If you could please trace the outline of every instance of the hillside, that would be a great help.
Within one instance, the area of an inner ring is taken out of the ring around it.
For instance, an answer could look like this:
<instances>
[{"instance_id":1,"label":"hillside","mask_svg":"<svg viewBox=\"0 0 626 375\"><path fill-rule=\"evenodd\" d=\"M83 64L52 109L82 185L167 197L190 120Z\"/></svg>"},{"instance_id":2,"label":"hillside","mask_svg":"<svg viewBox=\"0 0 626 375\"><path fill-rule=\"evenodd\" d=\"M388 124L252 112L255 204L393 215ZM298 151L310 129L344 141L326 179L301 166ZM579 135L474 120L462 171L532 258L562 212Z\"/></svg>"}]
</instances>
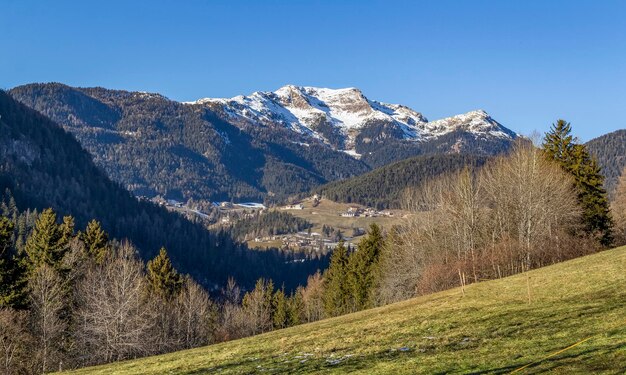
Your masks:
<instances>
[{"instance_id":1,"label":"hillside","mask_svg":"<svg viewBox=\"0 0 626 375\"><path fill-rule=\"evenodd\" d=\"M488 157L470 155L452 154L450 155L438 155L420 156L404 160L378 168L368 173L345 180L333 182L318 188L316 192L331 200L338 202L363 204L381 209L392 208L400 208L403 193L406 188L418 186L431 179L443 174L460 170L466 166L482 166Z\"/></svg>"},{"instance_id":2,"label":"hillside","mask_svg":"<svg viewBox=\"0 0 626 375\"><path fill-rule=\"evenodd\" d=\"M405 106L378 102L367 98L357 89L321 89L308 87L286 86L274 92L259 92L230 99L204 99L189 103L176 102L158 94L91 88L77 88L55 83L25 85L9 90L13 97L57 122L74 135L92 155L96 164L105 170L109 177L136 195L154 196L158 194L179 200L283 201L291 195L309 191L328 182L356 176L383 165L412 156L427 154L470 153L489 155L506 150L517 135L500 124L483 111L475 111L441 120L429 121L419 113Z\"/></svg>"},{"instance_id":3,"label":"hillside","mask_svg":"<svg viewBox=\"0 0 626 375\"><path fill-rule=\"evenodd\" d=\"M605 187L609 193L613 193L616 187L619 178L626 165L626 129L613 132L593 139L586 143L589 150L597 159L602 171L606 178L605 183Z\"/></svg>"},{"instance_id":4,"label":"hillside","mask_svg":"<svg viewBox=\"0 0 626 375\"><path fill-rule=\"evenodd\" d=\"M523 373L623 373L626 369L626 292L623 286L626 281L626 246L511 277L470 285L465 288L465 296L458 288L371 310L268 333L258 336L197 349L76 371L75 374L121 374L262 373L404 373L408 374L421 373L508 373L525 366ZM527 303L530 286L531 304Z\"/></svg>"},{"instance_id":5,"label":"hillside","mask_svg":"<svg viewBox=\"0 0 626 375\"><path fill-rule=\"evenodd\" d=\"M4 92L0 91L0 192L9 189L14 196L20 210L51 207L62 215L75 216L77 229L83 229L88 221L95 218L101 222L104 229L114 237L120 239L128 238L138 247L144 261L153 257L162 245L166 247L176 266L182 272L192 274L198 281L210 287L223 285L229 276L233 276L243 285L252 285L259 276L271 277L290 288L305 282L307 274L315 272L321 265L314 261L288 265L284 262L290 258L278 253L268 252L261 254L251 251L233 242L228 235L210 233L201 225L192 223L181 216L146 202L140 202L127 191L109 179L93 162L90 156L72 136L48 118L17 102Z\"/></svg>"}]
</instances>

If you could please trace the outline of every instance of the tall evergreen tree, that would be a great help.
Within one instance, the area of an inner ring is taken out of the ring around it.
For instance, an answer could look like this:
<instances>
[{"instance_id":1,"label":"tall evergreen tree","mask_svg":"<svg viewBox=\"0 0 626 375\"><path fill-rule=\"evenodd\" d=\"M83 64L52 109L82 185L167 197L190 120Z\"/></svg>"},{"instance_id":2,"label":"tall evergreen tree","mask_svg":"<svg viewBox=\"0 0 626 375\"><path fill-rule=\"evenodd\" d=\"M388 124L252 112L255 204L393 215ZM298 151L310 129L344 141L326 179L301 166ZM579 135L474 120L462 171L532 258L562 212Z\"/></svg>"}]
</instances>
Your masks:
<instances>
[{"instance_id":1,"label":"tall evergreen tree","mask_svg":"<svg viewBox=\"0 0 626 375\"><path fill-rule=\"evenodd\" d=\"M278 329L285 328L288 323L288 314L287 299L284 292L284 289L278 289L274 294L272 298L272 307L273 315L272 317L274 329Z\"/></svg>"},{"instance_id":2,"label":"tall evergreen tree","mask_svg":"<svg viewBox=\"0 0 626 375\"><path fill-rule=\"evenodd\" d=\"M571 133L571 125L563 120L558 120L556 124L552 125L551 129L545 136L542 147L547 157L558 162L564 170L573 176L580 206L583 212L583 224L587 233L593 236L604 246L609 246L612 241L612 220L610 215L609 200L604 186L604 178L597 163L590 155L585 145L577 143Z\"/></svg>"},{"instance_id":3,"label":"tall evergreen tree","mask_svg":"<svg viewBox=\"0 0 626 375\"><path fill-rule=\"evenodd\" d=\"M342 240L335 248L332 253L329 267L324 274L324 292L323 297L324 305L324 309L327 316L335 316L347 313L349 308L350 292L347 283L347 278L349 255Z\"/></svg>"},{"instance_id":4,"label":"tall evergreen tree","mask_svg":"<svg viewBox=\"0 0 626 375\"><path fill-rule=\"evenodd\" d=\"M69 241L73 232L73 220L69 217L64 217L64 223L60 225L56 222L57 218L56 213L50 208L43 210L37 219L33 232L26 242L25 249L28 259L29 269L33 269L44 263L52 266L58 268L61 260L68 249Z\"/></svg>"},{"instance_id":5,"label":"tall evergreen tree","mask_svg":"<svg viewBox=\"0 0 626 375\"><path fill-rule=\"evenodd\" d=\"M14 224L6 217L2 216L0 219L0 262L10 254L10 250L12 246L11 240L14 230Z\"/></svg>"},{"instance_id":6,"label":"tall evergreen tree","mask_svg":"<svg viewBox=\"0 0 626 375\"><path fill-rule=\"evenodd\" d=\"M100 223L94 219L88 223L85 232L80 236L85 244L85 248L88 255L98 264L102 264L108 253L109 252L108 237L107 233L102 229Z\"/></svg>"},{"instance_id":7,"label":"tall evergreen tree","mask_svg":"<svg viewBox=\"0 0 626 375\"><path fill-rule=\"evenodd\" d=\"M149 287L152 292L166 300L170 300L179 294L182 288L184 280L182 276L176 271L171 262L165 248L161 248L159 254L153 259L148 262L147 267L147 279Z\"/></svg>"},{"instance_id":8,"label":"tall evergreen tree","mask_svg":"<svg viewBox=\"0 0 626 375\"><path fill-rule=\"evenodd\" d=\"M304 319L304 313L305 307L303 297L302 295L303 291L302 287L298 287L298 288L290 297L287 302L287 312L288 326L294 326L302 323Z\"/></svg>"},{"instance_id":9,"label":"tall evergreen tree","mask_svg":"<svg viewBox=\"0 0 626 375\"><path fill-rule=\"evenodd\" d=\"M73 216L64 216L61 224L59 227L61 234L61 243L65 244L67 245L74 236L75 222Z\"/></svg>"},{"instance_id":10,"label":"tall evergreen tree","mask_svg":"<svg viewBox=\"0 0 626 375\"><path fill-rule=\"evenodd\" d=\"M7 217L0 217L0 306L21 307L25 307L26 289L26 282L22 267L13 248L11 239L14 232L14 225Z\"/></svg>"},{"instance_id":11,"label":"tall evergreen tree","mask_svg":"<svg viewBox=\"0 0 626 375\"><path fill-rule=\"evenodd\" d=\"M604 177L595 159L591 157L585 146L579 144L574 146L573 155L573 165L572 172L575 176L578 198L583 210L583 220L585 225L586 231L596 237L603 246L607 246L611 245L613 239L612 234L613 223L610 213L610 206L606 190L604 188Z\"/></svg>"},{"instance_id":12,"label":"tall evergreen tree","mask_svg":"<svg viewBox=\"0 0 626 375\"><path fill-rule=\"evenodd\" d=\"M558 161L565 169L569 171L569 167L572 163L572 155L575 143L574 137L571 134L571 124L561 119L559 119L556 124L552 124L550 131L546 133L543 142L542 147L547 156L551 159Z\"/></svg>"},{"instance_id":13,"label":"tall evergreen tree","mask_svg":"<svg viewBox=\"0 0 626 375\"><path fill-rule=\"evenodd\" d=\"M379 276L380 268L380 264L379 260L384 244L384 240L380 228L374 222L370 227L369 231L366 237L361 240L356 251L350 257L348 267L349 270L347 283L351 293L352 301L352 306L354 310L361 310L372 306L374 303L375 290Z\"/></svg>"}]
</instances>

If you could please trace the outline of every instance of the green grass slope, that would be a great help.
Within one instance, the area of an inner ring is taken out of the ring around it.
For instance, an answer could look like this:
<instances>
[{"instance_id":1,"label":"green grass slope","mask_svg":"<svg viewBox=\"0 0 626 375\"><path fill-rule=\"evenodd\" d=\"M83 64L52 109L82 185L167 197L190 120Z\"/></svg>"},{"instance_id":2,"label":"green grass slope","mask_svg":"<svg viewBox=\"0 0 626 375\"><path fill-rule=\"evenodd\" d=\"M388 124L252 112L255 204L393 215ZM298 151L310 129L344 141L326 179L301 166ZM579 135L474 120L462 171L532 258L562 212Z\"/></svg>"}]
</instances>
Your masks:
<instances>
[{"instance_id":1,"label":"green grass slope","mask_svg":"<svg viewBox=\"0 0 626 375\"><path fill-rule=\"evenodd\" d=\"M479 283L465 287L465 297L458 288L379 308L234 341L181 352L80 370L75 374L175 374L234 373L335 373L352 372L374 374L510 373L524 366L518 373L626 373L626 248L619 248L503 279ZM531 304L527 302L530 285Z\"/></svg>"}]
</instances>

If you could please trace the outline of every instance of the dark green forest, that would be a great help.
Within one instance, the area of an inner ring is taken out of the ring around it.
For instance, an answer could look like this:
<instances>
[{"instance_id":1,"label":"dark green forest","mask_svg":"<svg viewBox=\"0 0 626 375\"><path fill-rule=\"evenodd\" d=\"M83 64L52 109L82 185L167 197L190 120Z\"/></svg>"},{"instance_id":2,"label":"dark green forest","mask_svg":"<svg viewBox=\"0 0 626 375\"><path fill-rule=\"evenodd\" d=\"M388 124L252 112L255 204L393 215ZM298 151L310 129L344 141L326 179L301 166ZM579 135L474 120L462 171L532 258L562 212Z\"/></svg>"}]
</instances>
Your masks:
<instances>
[{"instance_id":1,"label":"dark green forest","mask_svg":"<svg viewBox=\"0 0 626 375\"><path fill-rule=\"evenodd\" d=\"M295 216L287 212L273 211L263 213L255 213L254 216L237 221L230 229L230 233L234 239L241 241L259 236L271 236L298 232L312 227L313 225L306 220Z\"/></svg>"},{"instance_id":2,"label":"dark green forest","mask_svg":"<svg viewBox=\"0 0 626 375\"><path fill-rule=\"evenodd\" d=\"M160 95L98 88L76 88L56 84L32 84L15 88L9 91L13 97L62 125L73 134L92 155L96 164L104 169L109 177L137 195L153 196L158 194L173 199L256 201L283 200L290 195L311 189L327 182L363 173L369 169L366 164L322 145L313 143L307 148L293 142L306 139L293 139L293 133L281 127L234 125L224 120L224 115L199 105L187 105L170 100Z\"/></svg>"},{"instance_id":3,"label":"dark green forest","mask_svg":"<svg viewBox=\"0 0 626 375\"><path fill-rule=\"evenodd\" d=\"M453 131L448 133L427 141L409 143L391 139L387 139L377 142L361 143L357 143L357 151L363 155L362 160L373 168L376 168L417 156L438 155L449 154L453 152L465 155L481 155L486 156L497 155L509 150L511 144L510 140L477 138L473 135L460 131ZM369 132L365 131L359 136L361 137Z\"/></svg>"},{"instance_id":4,"label":"dark green forest","mask_svg":"<svg viewBox=\"0 0 626 375\"><path fill-rule=\"evenodd\" d=\"M486 161L488 157L482 156L451 154L453 155L434 155L414 157L379 168L366 174L341 181L333 182L319 188L315 191L333 201L348 203L356 203L373 207L380 209L401 208L402 195L406 188L417 186L440 175L456 171L468 166L482 166Z\"/></svg>"}]
</instances>

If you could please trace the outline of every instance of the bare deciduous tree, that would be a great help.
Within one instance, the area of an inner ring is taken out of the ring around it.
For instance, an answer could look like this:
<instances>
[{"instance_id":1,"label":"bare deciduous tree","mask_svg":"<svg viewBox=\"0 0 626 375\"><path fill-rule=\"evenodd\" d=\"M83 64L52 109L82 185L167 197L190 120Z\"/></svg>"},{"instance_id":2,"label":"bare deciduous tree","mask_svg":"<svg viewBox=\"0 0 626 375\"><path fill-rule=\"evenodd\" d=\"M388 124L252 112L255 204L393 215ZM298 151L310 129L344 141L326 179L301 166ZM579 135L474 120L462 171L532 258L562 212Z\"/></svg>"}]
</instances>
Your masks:
<instances>
[{"instance_id":1,"label":"bare deciduous tree","mask_svg":"<svg viewBox=\"0 0 626 375\"><path fill-rule=\"evenodd\" d=\"M216 334L218 341L225 341L243 337L244 333L244 319L242 310L240 305L241 299L241 291L233 278L229 278L226 287L223 291L222 296L222 301L219 313L219 322Z\"/></svg>"},{"instance_id":2,"label":"bare deciduous tree","mask_svg":"<svg viewBox=\"0 0 626 375\"><path fill-rule=\"evenodd\" d=\"M179 339L180 345L179 349L196 347L209 344L213 339L213 333L215 329L216 315L216 309L205 290L190 278L187 278L175 304L176 312L176 320L177 334Z\"/></svg>"},{"instance_id":3,"label":"bare deciduous tree","mask_svg":"<svg viewBox=\"0 0 626 375\"><path fill-rule=\"evenodd\" d=\"M478 172L467 170L446 176L405 193L405 206L415 214L392 231L383 255L383 276L379 293L381 302L390 302L451 287L467 277L471 281L505 276L579 255L592 249L587 243L572 249L571 243L579 222L580 212L570 178L561 168L545 158L540 150L528 143L518 143L508 155L497 158Z\"/></svg>"},{"instance_id":4,"label":"bare deciduous tree","mask_svg":"<svg viewBox=\"0 0 626 375\"><path fill-rule=\"evenodd\" d=\"M31 354L31 346L33 339L28 330L27 323L27 313L22 311L18 311L8 308L1 308L0 313L0 373L10 375L17 374L21 374L29 372L29 365L32 359L28 356Z\"/></svg>"},{"instance_id":5,"label":"bare deciduous tree","mask_svg":"<svg viewBox=\"0 0 626 375\"><path fill-rule=\"evenodd\" d=\"M483 170L484 187L491 206L490 216L493 222L489 225L492 241L510 239L523 249L523 258L517 264L527 269L548 263L564 260L561 254L562 248L557 244L556 248L547 249L545 245L572 231L576 229L576 225L580 217L580 209L577 205L576 194L570 181L571 177L563 172L559 166L544 157L542 151L529 144L518 144L509 156L498 159ZM533 259L534 254L537 258Z\"/></svg>"},{"instance_id":6,"label":"bare deciduous tree","mask_svg":"<svg viewBox=\"0 0 626 375\"><path fill-rule=\"evenodd\" d=\"M63 359L61 351L63 340L63 335L66 330L66 322L60 317L65 305L65 291L62 280L57 271L47 264L43 263L33 270L30 276L29 283L31 314L31 325L33 334L36 338L35 351L35 360L37 364L37 371L44 373L54 369L58 369L59 363Z\"/></svg>"},{"instance_id":7,"label":"bare deciduous tree","mask_svg":"<svg viewBox=\"0 0 626 375\"><path fill-rule=\"evenodd\" d=\"M626 168L625 168L619 180L617 189L615 193L615 198L611 205L612 213L614 218L615 228L615 241L617 245L626 245Z\"/></svg>"},{"instance_id":8,"label":"bare deciduous tree","mask_svg":"<svg viewBox=\"0 0 626 375\"><path fill-rule=\"evenodd\" d=\"M303 304L304 302L304 316L307 322L312 322L324 318L323 288L323 278L319 271L313 275L308 277L306 288L301 289Z\"/></svg>"},{"instance_id":9,"label":"bare deciduous tree","mask_svg":"<svg viewBox=\"0 0 626 375\"><path fill-rule=\"evenodd\" d=\"M78 286L77 298L80 303L76 321L76 339L83 355L83 364L91 364L122 360L151 353L151 342L149 333L154 321L154 314L146 300L146 288L142 263L136 258L135 251L130 244L124 243L110 260L101 266L96 266L89 270Z\"/></svg>"}]
</instances>

